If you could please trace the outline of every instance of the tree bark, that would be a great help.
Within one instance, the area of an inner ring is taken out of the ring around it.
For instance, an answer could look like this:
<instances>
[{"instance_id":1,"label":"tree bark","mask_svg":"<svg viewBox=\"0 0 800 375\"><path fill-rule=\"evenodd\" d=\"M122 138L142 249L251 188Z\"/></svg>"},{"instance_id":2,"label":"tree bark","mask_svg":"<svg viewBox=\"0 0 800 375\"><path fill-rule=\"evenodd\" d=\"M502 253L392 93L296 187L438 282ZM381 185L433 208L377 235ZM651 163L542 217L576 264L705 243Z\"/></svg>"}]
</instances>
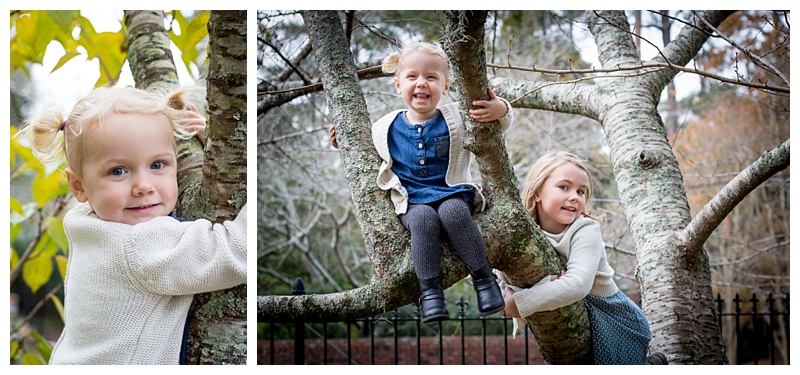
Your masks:
<instances>
[{"instance_id":1,"label":"tree bark","mask_svg":"<svg viewBox=\"0 0 800 375\"><path fill-rule=\"evenodd\" d=\"M247 62L246 11L211 11L208 23L209 35L209 73L207 83L208 116L207 140L201 188L194 201L203 203L195 205L194 219L201 217L216 222L233 219L247 200L246 190L247 172L247 108L246 104ZM247 322L246 283L233 288L195 296L190 312L190 331L186 362L194 364L247 364Z\"/></svg>"},{"instance_id":2,"label":"tree bark","mask_svg":"<svg viewBox=\"0 0 800 375\"><path fill-rule=\"evenodd\" d=\"M539 228L535 225L521 203L515 174L506 150L504 138L498 130L498 122L480 123L468 120L466 124L466 133L465 147L474 154L482 177L482 184L488 204L486 212L475 215L487 243L490 258L495 267L504 271L513 285L529 287L548 274L558 273L563 267L557 255ZM461 94L460 109L466 114L474 100L488 100L487 86L484 26L488 11L449 11L444 47L450 58L453 70L453 87ZM579 301L575 304L551 311L536 313L526 319L533 332L545 361L552 364L578 363L593 363L590 347L589 322L583 302ZM531 268L519 265L533 265Z\"/></svg>"},{"instance_id":3,"label":"tree bark","mask_svg":"<svg viewBox=\"0 0 800 375\"><path fill-rule=\"evenodd\" d=\"M125 25L128 29L128 61L132 72L136 87L152 91L169 91L179 86L177 72L170 47L169 34L164 26L165 12L160 10L129 10L124 12Z\"/></svg>"}]
</instances>

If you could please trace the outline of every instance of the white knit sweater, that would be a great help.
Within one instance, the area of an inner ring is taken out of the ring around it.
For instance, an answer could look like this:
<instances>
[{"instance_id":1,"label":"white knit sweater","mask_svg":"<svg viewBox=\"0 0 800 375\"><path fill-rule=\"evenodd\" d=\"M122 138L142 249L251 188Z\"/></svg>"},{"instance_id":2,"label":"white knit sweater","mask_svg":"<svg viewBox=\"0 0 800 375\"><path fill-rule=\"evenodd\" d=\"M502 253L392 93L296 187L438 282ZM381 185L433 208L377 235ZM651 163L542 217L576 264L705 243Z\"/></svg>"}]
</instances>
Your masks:
<instances>
[{"instance_id":1,"label":"white knit sweater","mask_svg":"<svg viewBox=\"0 0 800 375\"><path fill-rule=\"evenodd\" d=\"M64 289L65 327L52 352L50 364L178 364L183 331L193 294L228 288L246 283L246 204L235 220L216 225L204 220L180 222L170 217L158 217L134 226L100 220L85 202L73 208L64 218L64 226L70 245L67 272Z\"/></svg>"},{"instance_id":2,"label":"white knit sweater","mask_svg":"<svg viewBox=\"0 0 800 375\"><path fill-rule=\"evenodd\" d=\"M526 317L541 311L547 311L566 306L579 301L589 294L601 297L609 297L620 291L613 279L614 271L608 263L599 223L592 219L581 216L560 234L544 233L554 247L558 255L566 264L566 273L555 280L550 282L550 275L546 275L543 279L529 288L522 288L511 286L514 291L514 299L521 317ZM506 275L497 270L500 281L501 289L508 285ZM518 322L524 324L524 320L519 322L515 319L515 333Z\"/></svg>"},{"instance_id":3,"label":"white knit sweater","mask_svg":"<svg viewBox=\"0 0 800 375\"><path fill-rule=\"evenodd\" d=\"M481 186L471 180L470 167L473 154L464 148L464 140L466 133L463 117L457 101L437 108L442 114L448 127L450 139L449 162L445 180L448 186L467 185L475 189L474 205L477 211L482 211L485 207L485 200L483 196ZM374 145L383 161L377 177L377 183L380 189L391 191L390 196L395 208L396 214L405 214L408 206L408 193L401 183L398 176L391 170L392 162L388 144L388 134L392 123L398 114L407 111L407 109L393 111L381 118L372 125L372 136ZM499 119L500 129L503 133L509 128L513 121L513 112L510 104L505 99L497 98L506 104L507 112L505 116Z\"/></svg>"}]
</instances>

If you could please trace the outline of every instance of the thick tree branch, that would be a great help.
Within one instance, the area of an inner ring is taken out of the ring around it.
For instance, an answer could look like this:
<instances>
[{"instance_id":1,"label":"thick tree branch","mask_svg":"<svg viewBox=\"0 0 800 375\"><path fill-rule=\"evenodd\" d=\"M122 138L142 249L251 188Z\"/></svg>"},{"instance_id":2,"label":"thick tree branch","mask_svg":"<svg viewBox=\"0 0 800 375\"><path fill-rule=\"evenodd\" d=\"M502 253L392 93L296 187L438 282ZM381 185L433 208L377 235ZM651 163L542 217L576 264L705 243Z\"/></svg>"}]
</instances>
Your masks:
<instances>
[{"instance_id":1,"label":"thick tree branch","mask_svg":"<svg viewBox=\"0 0 800 375\"><path fill-rule=\"evenodd\" d=\"M716 26L720 24L735 11L721 11L711 10L709 11L700 11L694 12L687 26L683 27L677 36L667 45L663 49L661 54L653 58L650 62L663 63L668 63L677 66L684 66L697 56L698 53L711 35L711 30L706 25L711 25ZM659 72L653 78L651 82L657 85L655 89L660 93L667 84L673 80L679 70L678 69ZM740 80L735 83L742 83Z\"/></svg>"},{"instance_id":2,"label":"thick tree branch","mask_svg":"<svg viewBox=\"0 0 800 375\"><path fill-rule=\"evenodd\" d=\"M342 292L326 294L290 296L258 296L258 312L257 321L262 322L290 322L298 319L307 322L320 322L343 321L377 315L390 311L409 303L406 299L397 297L405 295L402 291L403 286L398 284L388 285L382 281L374 279L365 286Z\"/></svg>"},{"instance_id":3,"label":"thick tree branch","mask_svg":"<svg viewBox=\"0 0 800 375\"><path fill-rule=\"evenodd\" d=\"M267 91L267 85L260 85L258 95L263 96L258 102L257 110L259 117L271 109L282 105L294 99L304 95L323 90L323 82L318 82L310 85L298 86L294 84L284 89L273 90ZM359 80L376 78L389 76L382 72L380 66L375 66L374 61L368 64L364 64L366 67L357 71L357 76Z\"/></svg>"},{"instance_id":4,"label":"thick tree branch","mask_svg":"<svg viewBox=\"0 0 800 375\"><path fill-rule=\"evenodd\" d=\"M464 146L475 155L482 178L483 189L489 208L484 214L475 215L486 240L490 258L494 266L504 271L512 284L522 286L530 286L547 274L557 272L561 269L560 261L551 246L521 204L515 175L509 159L504 140L496 123L478 123L467 119ZM486 57L484 47L484 29L487 11L447 11L448 22L444 47L451 60L454 86L461 95L460 110L466 113L474 100L487 99ZM588 330L588 319L584 305L580 302L551 311L533 314L527 318L543 356L548 363L592 363ZM497 227L490 224L493 220L504 220L503 233L498 235Z\"/></svg>"},{"instance_id":5,"label":"thick tree branch","mask_svg":"<svg viewBox=\"0 0 800 375\"><path fill-rule=\"evenodd\" d=\"M681 231L680 237L683 241L687 251L691 253L699 252L705 242L711 234L744 197L773 175L783 170L789 166L790 152L789 139L774 149L764 153L746 169L740 173L732 180L702 208L685 229Z\"/></svg>"}]
</instances>

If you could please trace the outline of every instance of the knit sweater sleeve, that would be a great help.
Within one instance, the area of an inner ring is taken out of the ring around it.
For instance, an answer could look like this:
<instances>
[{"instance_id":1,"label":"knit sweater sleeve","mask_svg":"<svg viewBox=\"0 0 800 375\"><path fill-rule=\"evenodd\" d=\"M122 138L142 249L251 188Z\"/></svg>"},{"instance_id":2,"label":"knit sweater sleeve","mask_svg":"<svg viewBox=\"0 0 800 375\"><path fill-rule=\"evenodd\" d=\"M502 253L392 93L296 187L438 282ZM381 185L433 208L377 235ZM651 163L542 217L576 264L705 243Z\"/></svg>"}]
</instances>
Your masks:
<instances>
[{"instance_id":1,"label":"knit sweater sleeve","mask_svg":"<svg viewBox=\"0 0 800 375\"><path fill-rule=\"evenodd\" d=\"M599 223L591 219L579 220L569 228L560 242L556 246L558 252L568 251L565 274L552 282L549 275L533 286L514 293L514 300L522 317L526 317L536 312L553 310L579 301L589 294L593 284L604 249Z\"/></svg>"},{"instance_id":2,"label":"knit sweater sleeve","mask_svg":"<svg viewBox=\"0 0 800 375\"><path fill-rule=\"evenodd\" d=\"M193 221L179 222L167 217L154 219L133 227L126 239L124 249L131 273L141 286L152 293L166 295L180 295L193 294L229 288L246 282L247 234L247 203L234 220L215 224L203 219Z\"/></svg>"}]
</instances>

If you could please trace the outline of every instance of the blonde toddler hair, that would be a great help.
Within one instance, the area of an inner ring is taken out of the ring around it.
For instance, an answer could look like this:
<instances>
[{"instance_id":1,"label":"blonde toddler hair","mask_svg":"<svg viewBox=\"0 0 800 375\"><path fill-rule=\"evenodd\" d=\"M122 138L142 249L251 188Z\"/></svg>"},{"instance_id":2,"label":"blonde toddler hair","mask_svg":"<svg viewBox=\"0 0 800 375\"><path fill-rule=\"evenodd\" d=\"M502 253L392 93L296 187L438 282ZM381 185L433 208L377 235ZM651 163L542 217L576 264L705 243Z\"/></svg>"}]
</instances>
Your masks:
<instances>
[{"instance_id":1,"label":"blonde toddler hair","mask_svg":"<svg viewBox=\"0 0 800 375\"><path fill-rule=\"evenodd\" d=\"M382 62L382 69L384 73L391 74L396 74L402 64L403 58L412 52L422 52L434 55L441 59L445 65L445 75L448 81L450 80L450 75L451 65L448 57L440 45L426 42L417 42L405 46L402 50L391 52Z\"/></svg>"},{"instance_id":2,"label":"blonde toddler hair","mask_svg":"<svg viewBox=\"0 0 800 375\"><path fill-rule=\"evenodd\" d=\"M66 157L67 164L79 177L81 173L81 166L84 159L86 147L84 140L85 136L90 133L107 118L113 114L140 114L145 115L162 114L169 120L175 136L183 139L190 138L194 133L186 131L176 122L185 116L185 100L192 89L182 88L163 95L154 94L147 91L130 87L102 87L94 90L76 103L66 120L57 109L46 109L41 115L30 120L19 134L27 136L37 157L44 162L58 160L62 155ZM173 145L177 149L174 138Z\"/></svg>"},{"instance_id":3,"label":"blonde toddler hair","mask_svg":"<svg viewBox=\"0 0 800 375\"><path fill-rule=\"evenodd\" d=\"M537 215L535 198L544 183L550 176L555 169L566 163L571 163L584 171L587 175L589 182L586 194L586 199L584 208L582 215L600 222L603 219L592 214L589 208L589 204L593 189L593 182L588 170L585 160L578 156L569 152L563 151L546 153L536 161L530 169L526 177L521 195L522 203L538 225L539 221Z\"/></svg>"}]
</instances>

